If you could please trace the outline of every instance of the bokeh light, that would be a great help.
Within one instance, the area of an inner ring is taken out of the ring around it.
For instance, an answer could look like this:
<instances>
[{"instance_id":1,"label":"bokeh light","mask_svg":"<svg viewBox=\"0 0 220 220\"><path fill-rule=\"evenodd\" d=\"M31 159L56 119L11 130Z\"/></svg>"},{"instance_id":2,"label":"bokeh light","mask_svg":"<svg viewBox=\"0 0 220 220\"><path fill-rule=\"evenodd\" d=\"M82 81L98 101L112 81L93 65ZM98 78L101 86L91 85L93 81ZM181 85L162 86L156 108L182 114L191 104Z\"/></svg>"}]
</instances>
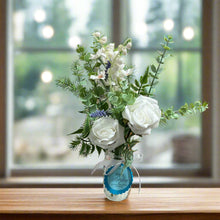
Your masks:
<instances>
[{"instance_id":1,"label":"bokeh light","mask_svg":"<svg viewBox=\"0 0 220 220\"><path fill-rule=\"evenodd\" d=\"M51 71L46 70L42 72L41 75L41 79L43 83L50 83L52 81L53 77L53 75Z\"/></svg>"},{"instance_id":2,"label":"bokeh light","mask_svg":"<svg viewBox=\"0 0 220 220\"><path fill-rule=\"evenodd\" d=\"M191 27L185 27L183 30L183 38L188 41L191 41L194 37L195 36L194 29Z\"/></svg>"},{"instance_id":3,"label":"bokeh light","mask_svg":"<svg viewBox=\"0 0 220 220\"><path fill-rule=\"evenodd\" d=\"M54 35L54 30L52 26L46 25L48 26L44 26L42 30L42 34L45 39L49 39L53 37Z\"/></svg>"},{"instance_id":4,"label":"bokeh light","mask_svg":"<svg viewBox=\"0 0 220 220\"><path fill-rule=\"evenodd\" d=\"M81 44L82 41L80 37L76 36L72 36L74 37L70 37L68 41L69 46L72 48L76 49L78 44Z\"/></svg>"},{"instance_id":5,"label":"bokeh light","mask_svg":"<svg viewBox=\"0 0 220 220\"><path fill-rule=\"evenodd\" d=\"M174 21L171 19L166 19L165 21L164 19L163 26L163 27L165 31L169 31L173 30L174 26Z\"/></svg>"},{"instance_id":6,"label":"bokeh light","mask_svg":"<svg viewBox=\"0 0 220 220\"><path fill-rule=\"evenodd\" d=\"M34 20L39 23L41 23L45 21L46 19L46 12L42 9L37 9L34 13Z\"/></svg>"}]
</instances>

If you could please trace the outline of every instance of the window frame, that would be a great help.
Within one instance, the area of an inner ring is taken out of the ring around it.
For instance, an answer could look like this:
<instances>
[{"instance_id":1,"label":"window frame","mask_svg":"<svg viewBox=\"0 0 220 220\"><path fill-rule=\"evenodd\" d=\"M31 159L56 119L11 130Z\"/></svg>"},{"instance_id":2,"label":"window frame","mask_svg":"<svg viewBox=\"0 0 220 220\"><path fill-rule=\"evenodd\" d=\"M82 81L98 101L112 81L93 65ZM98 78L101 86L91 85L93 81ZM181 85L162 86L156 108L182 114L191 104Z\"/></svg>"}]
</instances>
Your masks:
<instances>
[{"instance_id":1,"label":"window frame","mask_svg":"<svg viewBox=\"0 0 220 220\"><path fill-rule=\"evenodd\" d=\"M9 12L10 2L12 1L2 0L0 3L0 46L1 50L0 57L0 80L0 91L2 95L2 99L0 99L0 105L5 107L0 108L0 177L25 177L36 176L40 177L51 176L90 176L91 169L80 169L58 168L57 167L45 169L34 168L30 169L22 168L9 170L7 164L7 152L10 153L6 146L7 134L6 121L8 109L6 108L7 96L6 88L7 56L10 52L10 48L6 48L8 33L6 23L8 17L6 11ZM156 176L189 177L211 177L212 171L212 153L213 139L213 127L212 112L215 111L211 109L202 115L202 135L202 147L202 158L201 167L190 167L184 166L168 169L148 167L147 169L139 169L140 175L143 176ZM202 92L203 100L209 101L210 109L213 105L212 94L212 45L205 42L212 42L212 20L213 4L214 0L203 0L202 5L202 49ZM112 21L114 33L113 40L116 44L119 44L121 38L120 33L121 24L120 13L122 6L118 0L113 0L113 11L118 16L112 16ZM97 171L94 176L98 176L102 175L102 171Z\"/></svg>"}]
</instances>

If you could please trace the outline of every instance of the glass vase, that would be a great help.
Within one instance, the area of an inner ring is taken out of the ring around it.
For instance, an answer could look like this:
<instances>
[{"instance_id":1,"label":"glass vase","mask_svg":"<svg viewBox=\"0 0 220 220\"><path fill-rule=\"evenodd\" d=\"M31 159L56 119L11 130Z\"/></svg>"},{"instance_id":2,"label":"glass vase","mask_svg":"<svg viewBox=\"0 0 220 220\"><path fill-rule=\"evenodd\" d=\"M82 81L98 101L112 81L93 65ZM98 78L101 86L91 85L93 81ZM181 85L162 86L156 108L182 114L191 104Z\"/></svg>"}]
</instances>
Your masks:
<instances>
[{"instance_id":1,"label":"glass vase","mask_svg":"<svg viewBox=\"0 0 220 220\"><path fill-rule=\"evenodd\" d=\"M128 197L131 187L133 180L133 175L131 169L128 167L124 169L123 170L124 165L122 164L118 165L120 166L117 165L110 167L106 172L104 176L104 182L103 184L104 188L104 192L106 196L106 198L112 201L120 201L124 200Z\"/></svg>"}]
</instances>

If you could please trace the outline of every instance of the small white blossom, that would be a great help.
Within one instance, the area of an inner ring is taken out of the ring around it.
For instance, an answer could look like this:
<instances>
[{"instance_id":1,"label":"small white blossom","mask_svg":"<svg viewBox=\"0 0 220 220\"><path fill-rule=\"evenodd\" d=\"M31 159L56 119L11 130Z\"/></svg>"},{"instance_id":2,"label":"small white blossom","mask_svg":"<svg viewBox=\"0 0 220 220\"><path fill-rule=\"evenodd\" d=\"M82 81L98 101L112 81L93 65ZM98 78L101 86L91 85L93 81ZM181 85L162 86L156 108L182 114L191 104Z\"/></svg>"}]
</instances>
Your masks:
<instances>
[{"instance_id":1,"label":"small white blossom","mask_svg":"<svg viewBox=\"0 0 220 220\"><path fill-rule=\"evenodd\" d=\"M121 52L124 46L120 44L118 47L119 52Z\"/></svg>"},{"instance_id":2,"label":"small white blossom","mask_svg":"<svg viewBox=\"0 0 220 220\"><path fill-rule=\"evenodd\" d=\"M105 36L103 37L98 41L102 44L105 44L107 41L107 37Z\"/></svg>"},{"instance_id":3,"label":"small white blossom","mask_svg":"<svg viewBox=\"0 0 220 220\"><path fill-rule=\"evenodd\" d=\"M122 53L123 55L127 55L127 50L124 46L122 49Z\"/></svg>"},{"instance_id":4,"label":"small white blossom","mask_svg":"<svg viewBox=\"0 0 220 220\"><path fill-rule=\"evenodd\" d=\"M92 54L90 55L90 59L97 59L101 57L104 57L105 59L106 55L104 49L105 48L103 48L99 49L96 53L97 54Z\"/></svg>"},{"instance_id":5,"label":"small white blossom","mask_svg":"<svg viewBox=\"0 0 220 220\"><path fill-rule=\"evenodd\" d=\"M118 65L122 65L123 64L123 60L120 58L118 59L114 62Z\"/></svg>"},{"instance_id":6,"label":"small white blossom","mask_svg":"<svg viewBox=\"0 0 220 220\"><path fill-rule=\"evenodd\" d=\"M102 71L98 72L98 75L92 75L91 74L90 79L94 80L99 79L105 79L105 71Z\"/></svg>"},{"instance_id":7,"label":"small white blossom","mask_svg":"<svg viewBox=\"0 0 220 220\"><path fill-rule=\"evenodd\" d=\"M106 50L112 50L113 52L115 45L114 43L111 43L106 46Z\"/></svg>"},{"instance_id":8,"label":"small white blossom","mask_svg":"<svg viewBox=\"0 0 220 220\"><path fill-rule=\"evenodd\" d=\"M133 69L129 69L127 70L126 71L126 76L128 76L132 74L133 73Z\"/></svg>"},{"instance_id":9,"label":"small white blossom","mask_svg":"<svg viewBox=\"0 0 220 220\"><path fill-rule=\"evenodd\" d=\"M92 35L95 37L99 38L101 36L100 32L94 32Z\"/></svg>"},{"instance_id":10,"label":"small white blossom","mask_svg":"<svg viewBox=\"0 0 220 220\"><path fill-rule=\"evenodd\" d=\"M126 48L130 50L132 46L132 42L128 42L126 46Z\"/></svg>"}]
</instances>

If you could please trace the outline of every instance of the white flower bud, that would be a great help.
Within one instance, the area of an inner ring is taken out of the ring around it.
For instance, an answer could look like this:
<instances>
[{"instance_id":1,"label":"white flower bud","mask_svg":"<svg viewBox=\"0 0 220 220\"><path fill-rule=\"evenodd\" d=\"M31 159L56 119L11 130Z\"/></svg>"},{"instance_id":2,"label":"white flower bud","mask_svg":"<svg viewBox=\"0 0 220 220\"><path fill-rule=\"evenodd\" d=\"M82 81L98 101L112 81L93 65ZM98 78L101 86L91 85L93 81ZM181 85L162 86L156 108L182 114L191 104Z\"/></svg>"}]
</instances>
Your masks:
<instances>
[{"instance_id":1,"label":"white flower bud","mask_svg":"<svg viewBox=\"0 0 220 220\"><path fill-rule=\"evenodd\" d=\"M118 51L121 52L124 46L120 44L118 47Z\"/></svg>"},{"instance_id":2,"label":"white flower bud","mask_svg":"<svg viewBox=\"0 0 220 220\"><path fill-rule=\"evenodd\" d=\"M126 46L126 48L130 50L132 46L132 43L130 42L128 42Z\"/></svg>"},{"instance_id":3,"label":"white flower bud","mask_svg":"<svg viewBox=\"0 0 220 220\"><path fill-rule=\"evenodd\" d=\"M136 141L140 142L141 141L141 137L137 135L133 135L130 139L131 143L132 141Z\"/></svg>"},{"instance_id":4,"label":"white flower bud","mask_svg":"<svg viewBox=\"0 0 220 220\"><path fill-rule=\"evenodd\" d=\"M127 55L127 49L123 47L122 49L122 53L123 55Z\"/></svg>"},{"instance_id":5,"label":"white flower bud","mask_svg":"<svg viewBox=\"0 0 220 220\"><path fill-rule=\"evenodd\" d=\"M95 32L92 34L94 37L98 37L98 38L101 36L100 32Z\"/></svg>"},{"instance_id":6,"label":"white flower bud","mask_svg":"<svg viewBox=\"0 0 220 220\"><path fill-rule=\"evenodd\" d=\"M107 41L107 37L105 36L103 37L98 41L102 44L105 44Z\"/></svg>"}]
</instances>

